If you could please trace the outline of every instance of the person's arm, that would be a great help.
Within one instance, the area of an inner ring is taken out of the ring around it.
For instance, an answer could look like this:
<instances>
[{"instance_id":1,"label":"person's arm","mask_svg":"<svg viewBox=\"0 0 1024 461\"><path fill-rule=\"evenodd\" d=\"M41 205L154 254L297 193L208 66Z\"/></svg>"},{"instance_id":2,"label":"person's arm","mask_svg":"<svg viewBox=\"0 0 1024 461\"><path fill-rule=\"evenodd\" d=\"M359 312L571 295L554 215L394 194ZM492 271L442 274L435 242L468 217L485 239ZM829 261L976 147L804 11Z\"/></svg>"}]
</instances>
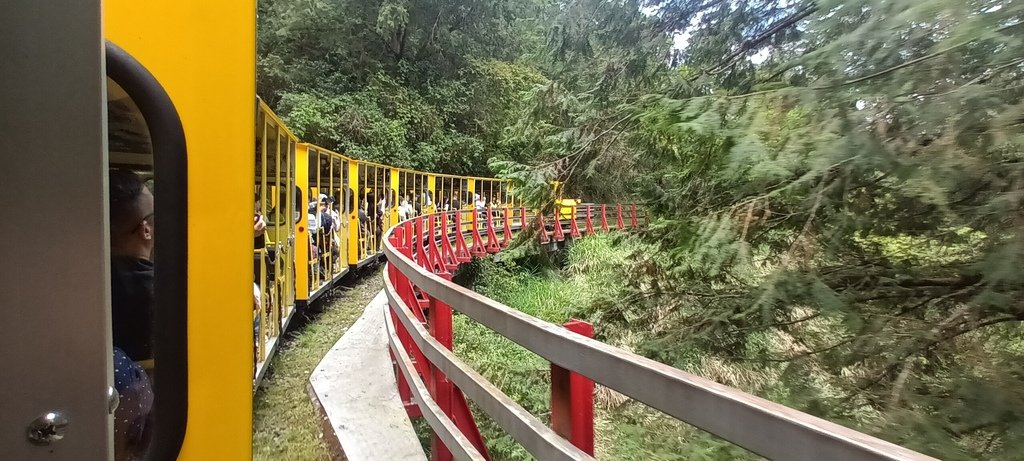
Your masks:
<instances>
[{"instance_id":1,"label":"person's arm","mask_svg":"<svg viewBox=\"0 0 1024 461\"><path fill-rule=\"evenodd\" d=\"M264 235L267 226L264 219L262 215L256 214L254 218L254 228L255 236L258 237Z\"/></svg>"}]
</instances>

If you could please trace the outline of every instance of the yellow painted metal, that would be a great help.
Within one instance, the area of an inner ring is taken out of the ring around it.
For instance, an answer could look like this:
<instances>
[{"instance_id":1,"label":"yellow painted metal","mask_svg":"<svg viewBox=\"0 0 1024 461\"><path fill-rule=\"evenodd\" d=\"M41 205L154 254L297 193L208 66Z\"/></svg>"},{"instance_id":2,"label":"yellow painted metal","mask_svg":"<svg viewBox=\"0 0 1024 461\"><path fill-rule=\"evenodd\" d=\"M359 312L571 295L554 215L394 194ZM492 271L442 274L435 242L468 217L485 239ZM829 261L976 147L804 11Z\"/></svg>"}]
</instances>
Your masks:
<instances>
[{"instance_id":1,"label":"yellow painted metal","mask_svg":"<svg viewBox=\"0 0 1024 461\"><path fill-rule=\"evenodd\" d=\"M442 202L442 197L437 194L437 179L436 175L428 174L427 188L432 198L432 204L429 209L424 212L429 213L433 213L439 210L438 206L439 207Z\"/></svg>"},{"instance_id":2,"label":"yellow painted metal","mask_svg":"<svg viewBox=\"0 0 1024 461\"><path fill-rule=\"evenodd\" d=\"M306 205L309 201L308 198L314 197L310 188L308 171L309 167L309 151L310 145L306 143L297 144L295 159L295 184L304 195L298 200L301 206L298 211L300 218L295 226L295 297L297 302L306 302L309 298L309 270L310 265L309 256L309 249L310 235L309 235Z\"/></svg>"},{"instance_id":3,"label":"yellow painted metal","mask_svg":"<svg viewBox=\"0 0 1024 461\"><path fill-rule=\"evenodd\" d=\"M348 187L352 190L355 195L354 201L356 210L349 217L349 234L347 252L347 260L350 265L356 265L359 260L361 243L359 213L360 208L364 203L366 199L365 192L360 190L359 169L359 162L350 159L348 162L349 175L348 173ZM366 210L368 215L369 209Z\"/></svg>"},{"instance_id":4,"label":"yellow painted metal","mask_svg":"<svg viewBox=\"0 0 1024 461\"><path fill-rule=\"evenodd\" d=\"M188 424L179 460L251 460L252 396L252 315L248 307L252 302L252 205L253 187L254 96L255 92L255 0L217 2L194 0L107 0L104 7L105 35L142 63L164 87L181 116L188 150L188 310Z\"/></svg>"},{"instance_id":5,"label":"yellow painted metal","mask_svg":"<svg viewBox=\"0 0 1024 461\"><path fill-rule=\"evenodd\" d=\"M348 258L346 252L348 247L349 231L348 233L350 211L354 209L351 198L351 194L347 184L348 164L348 159L340 155L335 154L332 161L336 162L335 167L337 177L335 181L335 194L339 228L337 234L337 244L339 254L336 265L336 274L341 275L348 269Z\"/></svg>"},{"instance_id":6,"label":"yellow painted metal","mask_svg":"<svg viewBox=\"0 0 1024 461\"><path fill-rule=\"evenodd\" d=\"M400 170L391 168L387 168L384 170L389 172L390 188L392 192L388 205L389 209L388 215L390 218L390 222L385 224L385 229L399 222L397 206L401 196L400 185Z\"/></svg>"}]
</instances>

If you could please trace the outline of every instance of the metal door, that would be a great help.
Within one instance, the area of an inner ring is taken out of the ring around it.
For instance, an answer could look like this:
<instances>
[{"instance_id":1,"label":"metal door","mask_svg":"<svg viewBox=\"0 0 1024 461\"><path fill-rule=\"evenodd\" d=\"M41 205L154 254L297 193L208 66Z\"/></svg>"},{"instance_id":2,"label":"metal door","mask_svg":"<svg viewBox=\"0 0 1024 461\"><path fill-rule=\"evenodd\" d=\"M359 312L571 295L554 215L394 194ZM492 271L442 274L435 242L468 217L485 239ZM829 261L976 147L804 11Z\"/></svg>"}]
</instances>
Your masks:
<instances>
[{"instance_id":1,"label":"metal door","mask_svg":"<svg viewBox=\"0 0 1024 461\"><path fill-rule=\"evenodd\" d=\"M108 256L106 221L106 136L105 85L100 1L96 0L64 1L13 0L5 3L0 19L0 210L0 432L0 460L100 460L112 457L108 391L112 382L111 369Z\"/></svg>"}]
</instances>

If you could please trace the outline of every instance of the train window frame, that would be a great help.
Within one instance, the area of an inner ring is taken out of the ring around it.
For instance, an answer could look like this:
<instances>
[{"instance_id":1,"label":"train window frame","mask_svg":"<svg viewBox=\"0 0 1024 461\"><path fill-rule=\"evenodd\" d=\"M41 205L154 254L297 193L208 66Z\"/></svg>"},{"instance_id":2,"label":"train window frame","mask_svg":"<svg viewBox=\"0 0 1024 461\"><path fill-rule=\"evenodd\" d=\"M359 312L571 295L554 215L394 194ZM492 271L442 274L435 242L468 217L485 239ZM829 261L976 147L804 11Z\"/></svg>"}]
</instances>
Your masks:
<instances>
[{"instance_id":1,"label":"train window frame","mask_svg":"<svg viewBox=\"0 0 1024 461\"><path fill-rule=\"evenodd\" d=\"M138 108L149 131L152 149L154 178L159 173L160 187L153 191L155 204L161 210L155 217L155 226L161 229L161 238L154 246L154 261L160 261L154 272L154 323L160 327L153 330L155 387L153 413L160 415L154 426L151 441L144 456L148 460L176 459L184 440L188 415L188 349L187 345L188 301L188 212L188 154L186 138L178 111L164 88L146 67L118 45L105 41L106 77L121 87Z\"/></svg>"}]
</instances>

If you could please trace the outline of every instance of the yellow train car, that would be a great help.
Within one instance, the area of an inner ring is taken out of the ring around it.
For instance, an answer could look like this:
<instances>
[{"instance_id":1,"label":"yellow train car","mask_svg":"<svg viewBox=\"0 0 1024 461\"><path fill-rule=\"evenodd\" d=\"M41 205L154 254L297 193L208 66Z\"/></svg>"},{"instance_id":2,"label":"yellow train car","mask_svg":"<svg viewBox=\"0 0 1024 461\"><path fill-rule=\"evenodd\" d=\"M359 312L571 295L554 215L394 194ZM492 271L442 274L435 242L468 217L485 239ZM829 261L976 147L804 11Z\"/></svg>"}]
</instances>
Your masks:
<instances>
[{"instance_id":1,"label":"yellow train car","mask_svg":"<svg viewBox=\"0 0 1024 461\"><path fill-rule=\"evenodd\" d=\"M255 162L254 231L256 235L253 243L254 293L258 293L253 302L255 377L257 384L267 369L268 361L278 346L281 335L288 327L296 308L296 233L302 220L301 191L296 185L297 172L296 157L298 139L263 101L257 99L255 131Z\"/></svg>"},{"instance_id":2,"label":"yellow train car","mask_svg":"<svg viewBox=\"0 0 1024 461\"><path fill-rule=\"evenodd\" d=\"M164 91L180 122L182 149L172 160L156 149L167 141L153 137L153 175L158 234L155 250L156 303L154 433L148 456L152 459L251 459L253 344L252 311L243 306L252 306L253 209L238 205L254 203L256 160L253 150L256 114L255 95L255 2L247 0L228 2L107 0L102 7L103 36L143 68ZM292 143L287 133L264 129L260 139L264 156L260 177L264 214L279 201L277 189L290 193L288 168L279 165L279 143ZM160 116L151 117L143 106L143 117L152 135ZM177 283L162 283L165 277L178 278ZM287 295L277 293L279 302L287 302ZM279 243L284 234L267 240Z\"/></svg>"}]
</instances>

